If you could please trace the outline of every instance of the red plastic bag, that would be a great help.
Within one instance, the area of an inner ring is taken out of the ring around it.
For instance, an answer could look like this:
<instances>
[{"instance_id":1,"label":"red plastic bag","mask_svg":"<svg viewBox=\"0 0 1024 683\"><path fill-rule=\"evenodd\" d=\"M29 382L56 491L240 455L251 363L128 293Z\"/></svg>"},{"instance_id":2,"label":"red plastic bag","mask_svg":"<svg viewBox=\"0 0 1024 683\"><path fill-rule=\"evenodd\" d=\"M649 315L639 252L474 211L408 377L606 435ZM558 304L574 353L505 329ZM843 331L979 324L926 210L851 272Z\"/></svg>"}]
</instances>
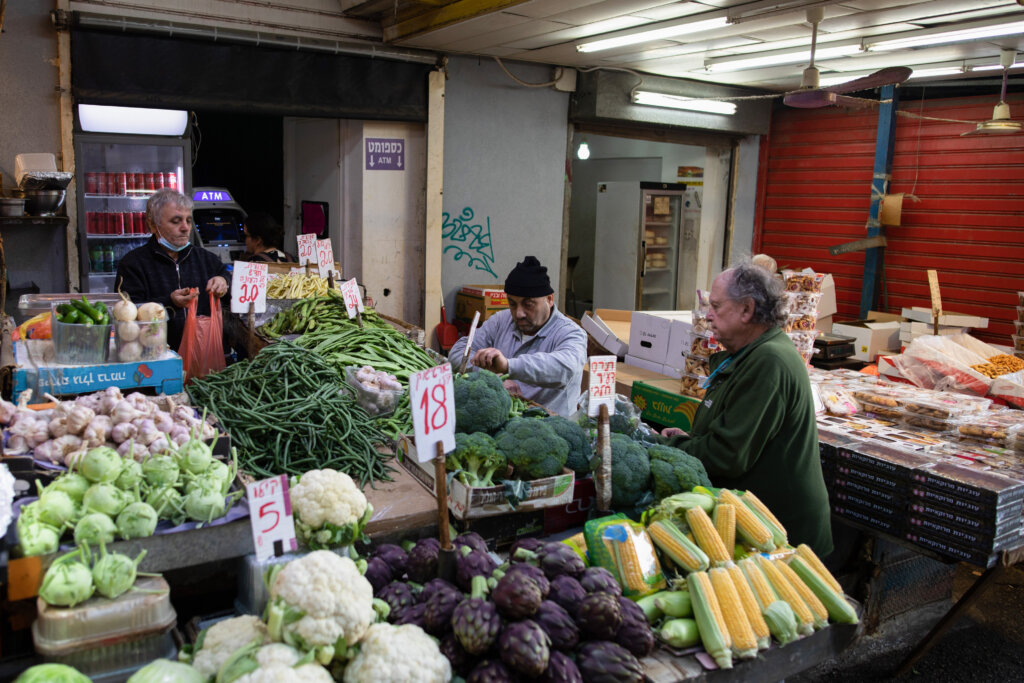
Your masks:
<instances>
[{"instance_id":1,"label":"red plastic bag","mask_svg":"<svg viewBox=\"0 0 1024 683\"><path fill-rule=\"evenodd\" d=\"M219 298L209 292L211 316L197 316L198 297L193 298L188 304L185 324L179 354L182 359L186 383L195 378L200 378L225 368L225 361L222 338L223 327L221 306Z\"/></svg>"}]
</instances>

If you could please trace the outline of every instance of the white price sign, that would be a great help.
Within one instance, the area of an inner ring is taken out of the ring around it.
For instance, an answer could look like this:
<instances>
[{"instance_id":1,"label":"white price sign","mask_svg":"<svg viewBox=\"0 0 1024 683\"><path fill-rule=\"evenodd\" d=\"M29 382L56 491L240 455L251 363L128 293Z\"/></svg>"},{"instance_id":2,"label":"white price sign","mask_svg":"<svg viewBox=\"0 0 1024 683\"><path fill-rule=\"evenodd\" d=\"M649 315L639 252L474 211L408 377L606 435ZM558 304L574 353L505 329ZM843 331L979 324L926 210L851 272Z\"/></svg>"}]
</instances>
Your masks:
<instances>
[{"instance_id":1,"label":"white price sign","mask_svg":"<svg viewBox=\"0 0 1024 683\"><path fill-rule=\"evenodd\" d=\"M329 275L333 273L334 258L332 245L329 239L316 240L316 263L320 277L327 279Z\"/></svg>"},{"instance_id":2,"label":"white price sign","mask_svg":"<svg viewBox=\"0 0 1024 683\"><path fill-rule=\"evenodd\" d=\"M289 492L288 478L285 474L251 483L246 486L248 499L252 532L257 561L263 561L277 554L297 550L297 544ZM275 551L275 545L279 543L280 547Z\"/></svg>"},{"instance_id":3,"label":"white price sign","mask_svg":"<svg viewBox=\"0 0 1024 683\"><path fill-rule=\"evenodd\" d=\"M431 460L435 457L435 444L441 442L444 452L449 452L455 448L455 406L451 365L447 363L416 373L410 377L410 394L418 461L423 462Z\"/></svg>"},{"instance_id":4,"label":"white price sign","mask_svg":"<svg viewBox=\"0 0 1024 683\"><path fill-rule=\"evenodd\" d=\"M304 266L308 263L317 263L316 248L316 235L313 233L297 234L297 241L298 257L300 265Z\"/></svg>"},{"instance_id":5,"label":"white price sign","mask_svg":"<svg viewBox=\"0 0 1024 683\"><path fill-rule=\"evenodd\" d=\"M264 263L235 261L232 274L231 295L231 313L247 313L249 309L249 304L253 302L255 313L261 313L266 311L266 294L268 278L268 265Z\"/></svg>"},{"instance_id":6,"label":"white price sign","mask_svg":"<svg viewBox=\"0 0 1024 683\"><path fill-rule=\"evenodd\" d=\"M346 281L341 284L341 291L345 304L349 319L356 317L357 313L365 311L356 279L352 278L351 280Z\"/></svg>"},{"instance_id":7,"label":"white price sign","mask_svg":"<svg viewBox=\"0 0 1024 683\"><path fill-rule=\"evenodd\" d=\"M607 405L609 414L614 414L616 363L616 356L590 356L589 361L589 389L588 416L598 416L600 405Z\"/></svg>"}]
</instances>

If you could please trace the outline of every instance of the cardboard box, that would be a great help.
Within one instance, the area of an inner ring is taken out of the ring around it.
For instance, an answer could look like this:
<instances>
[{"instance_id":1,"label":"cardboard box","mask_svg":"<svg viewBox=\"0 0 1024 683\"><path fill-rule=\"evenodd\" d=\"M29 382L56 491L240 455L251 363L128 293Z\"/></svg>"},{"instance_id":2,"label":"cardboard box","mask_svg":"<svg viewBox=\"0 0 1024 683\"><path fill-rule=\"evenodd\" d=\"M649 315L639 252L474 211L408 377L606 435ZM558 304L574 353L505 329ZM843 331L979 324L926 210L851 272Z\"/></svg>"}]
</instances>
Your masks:
<instances>
[{"instance_id":1,"label":"cardboard box","mask_svg":"<svg viewBox=\"0 0 1024 683\"><path fill-rule=\"evenodd\" d=\"M673 382L678 388L678 380L674 380L658 371L622 364L618 364L616 370L616 393L631 397L633 384L637 381L642 381L646 383L669 382ZM587 382L585 377L583 385L587 387Z\"/></svg>"},{"instance_id":2,"label":"cardboard box","mask_svg":"<svg viewBox=\"0 0 1024 683\"><path fill-rule=\"evenodd\" d=\"M505 486L483 487L468 487L454 477L448 487L448 507L456 518L462 520L506 514L512 512L526 512L569 503L572 499L575 476L571 470L564 469L562 474L530 481L524 500L514 507L507 501ZM400 441L400 462L429 492L434 493L434 475L433 462L420 463L417 459L415 446L411 437L405 435Z\"/></svg>"},{"instance_id":3,"label":"cardboard box","mask_svg":"<svg viewBox=\"0 0 1024 683\"><path fill-rule=\"evenodd\" d=\"M472 518L463 520L456 520L456 528L459 533L472 531L478 533L484 540L489 548L500 549L508 547L518 538L542 536L546 534L545 521L547 510L534 510L525 512L518 512L496 516Z\"/></svg>"},{"instance_id":4,"label":"cardboard box","mask_svg":"<svg viewBox=\"0 0 1024 683\"><path fill-rule=\"evenodd\" d=\"M898 349L900 345L899 337L901 317L895 315L871 311L868 319L833 323L832 334L853 337L855 349L853 358L867 362L873 362L880 351Z\"/></svg>"},{"instance_id":5,"label":"cardboard box","mask_svg":"<svg viewBox=\"0 0 1024 683\"><path fill-rule=\"evenodd\" d=\"M666 317L648 312L634 312L630 326L629 345L629 356L658 364L664 364L667 356L672 320Z\"/></svg>"},{"instance_id":6,"label":"cardboard box","mask_svg":"<svg viewBox=\"0 0 1024 683\"><path fill-rule=\"evenodd\" d=\"M543 512L544 518L543 530L545 535L551 535L575 527L582 527L589 517L589 514L595 503L596 495L595 483L593 477L585 477L575 479L572 500L565 506L545 508Z\"/></svg>"},{"instance_id":7,"label":"cardboard box","mask_svg":"<svg viewBox=\"0 0 1024 683\"><path fill-rule=\"evenodd\" d=\"M113 385L127 391L147 387L165 394L175 394L183 391L183 371L182 358L172 351L167 351L161 359L130 362L111 362L95 365L61 365L51 362L41 362L43 358L53 358L52 340L28 340L15 342L15 357L18 365L13 372L12 394L16 397L23 391L31 388L36 396L48 393L58 396L99 392ZM111 341L110 358L114 357L113 341ZM48 345L51 351L45 350Z\"/></svg>"},{"instance_id":8,"label":"cardboard box","mask_svg":"<svg viewBox=\"0 0 1024 683\"><path fill-rule=\"evenodd\" d=\"M988 318L958 313L944 311L939 317L938 323L942 326L967 327L974 328L987 328L989 322ZM932 324L933 320L931 309L923 307L902 308L901 315L908 320Z\"/></svg>"},{"instance_id":9,"label":"cardboard box","mask_svg":"<svg viewBox=\"0 0 1024 683\"><path fill-rule=\"evenodd\" d=\"M628 354L628 341L621 340L606 322L596 313L592 314L587 310L581 320L581 325L595 341L599 345L611 354L620 358ZM631 317L631 312L623 311L616 311L613 313L621 313ZM625 339L628 339L628 317L625 322L627 330Z\"/></svg>"},{"instance_id":10,"label":"cardboard box","mask_svg":"<svg viewBox=\"0 0 1024 683\"><path fill-rule=\"evenodd\" d=\"M662 376L663 373L664 365L660 362L640 358L627 354L625 357L625 364L631 366L647 370Z\"/></svg>"},{"instance_id":11,"label":"cardboard box","mask_svg":"<svg viewBox=\"0 0 1024 683\"><path fill-rule=\"evenodd\" d=\"M694 416L701 400L685 396L668 387L678 387L678 380L670 379L663 383L633 382L630 396L633 403L641 409L641 416L645 422L652 422L665 427L677 427L687 432L692 426Z\"/></svg>"},{"instance_id":12,"label":"cardboard box","mask_svg":"<svg viewBox=\"0 0 1024 683\"><path fill-rule=\"evenodd\" d=\"M669 342L664 362L665 366L677 369L685 368L685 359L690 350L693 337L692 312L686 311L673 316L669 337Z\"/></svg>"},{"instance_id":13,"label":"cardboard box","mask_svg":"<svg viewBox=\"0 0 1024 683\"><path fill-rule=\"evenodd\" d=\"M481 322L487 319L492 315L507 308L507 297L501 284L490 284L488 285L464 285L456 295L456 304L455 319L470 323L476 312L480 313Z\"/></svg>"}]
</instances>

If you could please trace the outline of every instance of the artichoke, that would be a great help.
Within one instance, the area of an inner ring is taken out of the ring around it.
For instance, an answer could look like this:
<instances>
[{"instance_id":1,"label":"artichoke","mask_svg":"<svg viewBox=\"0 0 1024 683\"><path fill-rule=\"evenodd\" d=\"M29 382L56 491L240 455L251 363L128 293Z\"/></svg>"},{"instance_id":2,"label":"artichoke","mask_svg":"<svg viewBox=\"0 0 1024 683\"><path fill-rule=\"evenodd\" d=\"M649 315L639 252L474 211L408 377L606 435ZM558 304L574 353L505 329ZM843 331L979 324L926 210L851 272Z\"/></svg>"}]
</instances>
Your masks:
<instances>
[{"instance_id":1,"label":"artichoke","mask_svg":"<svg viewBox=\"0 0 1024 683\"><path fill-rule=\"evenodd\" d=\"M618 597L622 616L622 623L615 637L615 642L629 650L633 655L639 658L649 655L655 646L655 637L643 609L634 601L625 597Z\"/></svg>"},{"instance_id":2,"label":"artichoke","mask_svg":"<svg viewBox=\"0 0 1024 683\"><path fill-rule=\"evenodd\" d=\"M527 561L538 565L549 579L553 579L561 575L567 575L577 578L581 576L586 567L581 557L568 545L558 542L550 542L544 544L535 552L520 548L515 552L514 559Z\"/></svg>"},{"instance_id":3,"label":"artichoke","mask_svg":"<svg viewBox=\"0 0 1024 683\"><path fill-rule=\"evenodd\" d=\"M422 603L425 607L424 618L424 629L430 634L439 638L451 630L451 621L454 610L464 597L462 593L454 589L448 590L443 589L434 591L427 600Z\"/></svg>"},{"instance_id":4,"label":"artichoke","mask_svg":"<svg viewBox=\"0 0 1024 683\"><path fill-rule=\"evenodd\" d=\"M392 613L390 621L395 625L413 624L421 628L425 628L425 615L426 605L422 602L405 607L396 614Z\"/></svg>"},{"instance_id":5,"label":"artichoke","mask_svg":"<svg viewBox=\"0 0 1024 683\"><path fill-rule=\"evenodd\" d=\"M440 542L433 538L425 538L419 540L412 549L408 552L406 570L410 580L422 584L437 576L437 567L440 550Z\"/></svg>"},{"instance_id":6,"label":"artichoke","mask_svg":"<svg viewBox=\"0 0 1024 683\"><path fill-rule=\"evenodd\" d=\"M483 552L489 552L485 541L477 532L468 531L457 535L452 541L456 549L460 549L464 546L468 546L473 550L477 550Z\"/></svg>"},{"instance_id":7,"label":"artichoke","mask_svg":"<svg viewBox=\"0 0 1024 683\"><path fill-rule=\"evenodd\" d=\"M524 537L516 540L509 549L509 557L512 558L516 556L516 552L521 548L533 552L535 552L541 548L545 543L542 539L535 537Z\"/></svg>"},{"instance_id":8,"label":"artichoke","mask_svg":"<svg viewBox=\"0 0 1024 683\"><path fill-rule=\"evenodd\" d=\"M495 659L490 660L483 660L472 670L467 678L466 683L514 683L519 680L517 676L504 665L501 660Z\"/></svg>"},{"instance_id":9,"label":"artichoke","mask_svg":"<svg viewBox=\"0 0 1024 683\"><path fill-rule=\"evenodd\" d=\"M417 600L411 589L406 583L398 582L391 582L384 587L380 592L376 594L376 597L383 600L389 605L390 611L390 620L393 624L400 612L409 607L416 604Z\"/></svg>"},{"instance_id":10,"label":"artichoke","mask_svg":"<svg viewBox=\"0 0 1024 683\"><path fill-rule=\"evenodd\" d=\"M583 644L579 650L576 663L583 679L589 683L641 683L645 680L643 667L637 658L624 648L614 642L602 641L594 641Z\"/></svg>"},{"instance_id":11,"label":"artichoke","mask_svg":"<svg viewBox=\"0 0 1024 683\"><path fill-rule=\"evenodd\" d=\"M436 578L427 582L423 587L418 596L420 602L427 602L434 593L441 591L452 591L459 592L457 587L453 584L441 578Z\"/></svg>"},{"instance_id":12,"label":"artichoke","mask_svg":"<svg viewBox=\"0 0 1024 683\"><path fill-rule=\"evenodd\" d=\"M476 658L465 650L459 642L455 634L450 632L440 641L439 648L442 654L448 659L454 673L463 677L467 676L476 664Z\"/></svg>"},{"instance_id":13,"label":"artichoke","mask_svg":"<svg viewBox=\"0 0 1024 683\"><path fill-rule=\"evenodd\" d=\"M370 583L373 588L374 595L378 595L396 577L390 565L384 560L375 556L368 559L364 576Z\"/></svg>"},{"instance_id":14,"label":"artichoke","mask_svg":"<svg viewBox=\"0 0 1024 683\"><path fill-rule=\"evenodd\" d=\"M622 623L621 608L618 597L605 593L593 593L586 596L580 604L576 621L585 638L591 640L613 640Z\"/></svg>"},{"instance_id":15,"label":"artichoke","mask_svg":"<svg viewBox=\"0 0 1024 683\"><path fill-rule=\"evenodd\" d=\"M394 544L382 544L377 546L371 555L371 558L379 558L385 562L391 569L393 576L397 578L405 574L407 566L408 556L407 552L399 546Z\"/></svg>"},{"instance_id":16,"label":"artichoke","mask_svg":"<svg viewBox=\"0 0 1024 683\"><path fill-rule=\"evenodd\" d=\"M564 653L553 650L550 654L548 668L535 680L539 683L583 683L583 679L581 674L574 661Z\"/></svg>"},{"instance_id":17,"label":"artichoke","mask_svg":"<svg viewBox=\"0 0 1024 683\"><path fill-rule=\"evenodd\" d=\"M506 574L517 572L524 573L535 581L541 591L542 599L546 599L550 591L550 582L542 570L531 564L524 562L519 562L511 565L507 570Z\"/></svg>"},{"instance_id":18,"label":"artichoke","mask_svg":"<svg viewBox=\"0 0 1024 683\"><path fill-rule=\"evenodd\" d=\"M498 651L503 662L518 673L531 677L537 677L547 669L550 655L550 640L547 635L536 622L527 619L509 624L502 632L498 641Z\"/></svg>"},{"instance_id":19,"label":"artichoke","mask_svg":"<svg viewBox=\"0 0 1024 683\"><path fill-rule=\"evenodd\" d=\"M570 652L576 647L579 641L579 630L572 618L564 608L552 601L543 601L533 616L533 620L546 632L550 639L552 648L563 651Z\"/></svg>"},{"instance_id":20,"label":"artichoke","mask_svg":"<svg viewBox=\"0 0 1024 683\"><path fill-rule=\"evenodd\" d=\"M516 620L530 617L536 612L542 601L542 593L536 582L524 572L510 572L500 579L491 594L491 598L502 615L508 619Z\"/></svg>"},{"instance_id":21,"label":"artichoke","mask_svg":"<svg viewBox=\"0 0 1024 683\"><path fill-rule=\"evenodd\" d=\"M469 546L462 546L456 553L456 571L455 584L463 591L470 591L473 577L478 576L489 577L498 565L488 552L483 552L469 548Z\"/></svg>"},{"instance_id":22,"label":"artichoke","mask_svg":"<svg viewBox=\"0 0 1024 683\"><path fill-rule=\"evenodd\" d=\"M579 579L580 584L587 593L603 592L618 596L622 596L622 588L613 574L606 567L587 567Z\"/></svg>"},{"instance_id":23,"label":"artichoke","mask_svg":"<svg viewBox=\"0 0 1024 683\"><path fill-rule=\"evenodd\" d=\"M563 575L556 578L550 582L550 591L548 598L563 607L569 614L575 618L578 612L580 604L587 594L586 592L577 580L567 575Z\"/></svg>"},{"instance_id":24,"label":"artichoke","mask_svg":"<svg viewBox=\"0 0 1024 683\"><path fill-rule=\"evenodd\" d=\"M483 597L486 592L486 579L482 577L473 577L472 595L457 605L452 615L451 623L454 633L465 650L472 655L481 655L489 650L497 638L502 625L502 620L495 605Z\"/></svg>"}]
</instances>

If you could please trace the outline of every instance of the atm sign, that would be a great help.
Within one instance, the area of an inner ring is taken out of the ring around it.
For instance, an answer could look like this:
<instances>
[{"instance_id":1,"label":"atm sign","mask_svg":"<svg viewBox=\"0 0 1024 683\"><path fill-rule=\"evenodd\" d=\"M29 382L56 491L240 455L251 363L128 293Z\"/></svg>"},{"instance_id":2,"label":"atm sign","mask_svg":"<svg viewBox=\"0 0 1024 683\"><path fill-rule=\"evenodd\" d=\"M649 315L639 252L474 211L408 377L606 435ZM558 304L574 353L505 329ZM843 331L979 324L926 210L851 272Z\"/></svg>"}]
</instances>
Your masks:
<instances>
[{"instance_id":1,"label":"atm sign","mask_svg":"<svg viewBox=\"0 0 1024 683\"><path fill-rule=\"evenodd\" d=\"M195 191L192 197L193 201L212 202L231 202L232 198L228 192L224 191Z\"/></svg>"}]
</instances>

